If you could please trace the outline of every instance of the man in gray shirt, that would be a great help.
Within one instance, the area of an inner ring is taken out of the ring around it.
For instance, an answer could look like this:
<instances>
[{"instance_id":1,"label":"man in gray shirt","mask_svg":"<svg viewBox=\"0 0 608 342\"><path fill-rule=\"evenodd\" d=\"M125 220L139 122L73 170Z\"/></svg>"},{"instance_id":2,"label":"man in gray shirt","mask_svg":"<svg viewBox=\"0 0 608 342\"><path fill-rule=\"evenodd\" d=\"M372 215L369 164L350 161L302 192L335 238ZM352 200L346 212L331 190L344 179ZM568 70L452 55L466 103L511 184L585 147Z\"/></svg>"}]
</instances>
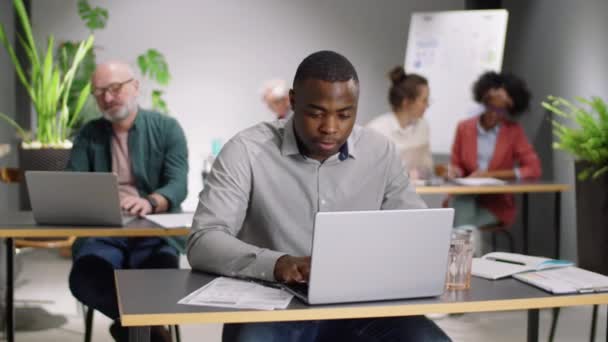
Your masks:
<instances>
[{"instance_id":1,"label":"man in gray shirt","mask_svg":"<svg viewBox=\"0 0 608 342\"><path fill-rule=\"evenodd\" d=\"M355 125L359 87L358 77L352 64L343 56L331 51L321 51L308 56L298 67L289 96L294 113L290 120L259 124L238 134L225 145L215 162L201 196L188 241L187 254L193 269L233 276L254 278L280 282L304 282L308 280L313 227L315 214L320 211L339 211L422 208L426 206L409 184L406 173L393 144L383 137ZM223 341L444 341L449 339L434 323L421 316L408 317L240 324L228 324L224 326Z\"/></svg>"}]
</instances>

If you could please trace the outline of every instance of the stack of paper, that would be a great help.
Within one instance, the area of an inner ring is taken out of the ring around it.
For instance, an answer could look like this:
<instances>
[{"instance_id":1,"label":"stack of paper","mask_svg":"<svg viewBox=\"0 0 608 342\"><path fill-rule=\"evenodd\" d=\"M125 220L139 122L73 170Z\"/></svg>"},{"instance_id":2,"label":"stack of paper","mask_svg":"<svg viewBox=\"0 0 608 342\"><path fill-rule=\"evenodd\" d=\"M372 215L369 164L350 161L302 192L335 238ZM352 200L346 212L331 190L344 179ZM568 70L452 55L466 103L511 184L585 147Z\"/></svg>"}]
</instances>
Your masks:
<instances>
[{"instance_id":1,"label":"stack of paper","mask_svg":"<svg viewBox=\"0 0 608 342\"><path fill-rule=\"evenodd\" d=\"M470 177L466 178L456 178L452 180L455 183L459 185L466 186L485 186L500 185L504 185L507 183L504 181L499 179L493 178L481 178Z\"/></svg>"},{"instance_id":2,"label":"stack of paper","mask_svg":"<svg viewBox=\"0 0 608 342\"><path fill-rule=\"evenodd\" d=\"M472 275L483 278L495 280L516 274L529 271L538 271L548 269L572 266L573 264L571 261L551 259L547 258L531 256L513 253L498 252L494 252L485 255L480 258L474 258L472 264Z\"/></svg>"},{"instance_id":3,"label":"stack of paper","mask_svg":"<svg viewBox=\"0 0 608 342\"><path fill-rule=\"evenodd\" d=\"M146 215L145 218L165 228L187 228L191 227L193 220L194 213L175 213L173 214L158 214Z\"/></svg>"},{"instance_id":4,"label":"stack of paper","mask_svg":"<svg viewBox=\"0 0 608 342\"><path fill-rule=\"evenodd\" d=\"M267 287L254 282L223 277L219 277L180 300L178 304L206 306L215 306L232 308L251 309L269 310L286 308L294 296L278 288Z\"/></svg>"},{"instance_id":5,"label":"stack of paper","mask_svg":"<svg viewBox=\"0 0 608 342\"><path fill-rule=\"evenodd\" d=\"M523 273L512 276L519 280L530 284L555 294L604 292L608 291L608 277L592 272L575 267L562 268L533 272Z\"/></svg>"}]
</instances>

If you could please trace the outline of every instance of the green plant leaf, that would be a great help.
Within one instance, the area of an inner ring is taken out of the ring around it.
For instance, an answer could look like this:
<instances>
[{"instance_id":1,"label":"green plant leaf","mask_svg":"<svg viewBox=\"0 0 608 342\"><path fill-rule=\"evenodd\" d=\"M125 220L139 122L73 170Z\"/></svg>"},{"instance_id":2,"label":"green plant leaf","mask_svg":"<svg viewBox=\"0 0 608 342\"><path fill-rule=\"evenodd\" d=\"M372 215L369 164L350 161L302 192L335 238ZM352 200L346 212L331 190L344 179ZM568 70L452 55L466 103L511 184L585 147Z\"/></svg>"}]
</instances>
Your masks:
<instances>
[{"instance_id":1,"label":"green plant leaf","mask_svg":"<svg viewBox=\"0 0 608 342\"><path fill-rule=\"evenodd\" d=\"M7 115L1 112L0 113L0 119L1 119L5 120L8 124L12 126L16 129L17 133L21 138L24 141L28 141L28 135L22 127L15 121Z\"/></svg>"},{"instance_id":2,"label":"green plant leaf","mask_svg":"<svg viewBox=\"0 0 608 342\"><path fill-rule=\"evenodd\" d=\"M106 9L99 7L92 8L87 0L78 0L78 13L81 18L85 23L86 26L92 31L105 28L109 17L108 11Z\"/></svg>"},{"instance_id":3,"label":"green plant leaf","mask_svg":"<svg viewBox=\"0 0 608 342\"><path fill-rule=\"evenodd\" d=\"M34 53L34 60L32 61L39 65L39 59L34 38L32 32L28 14L24 4L22 0L14 0L13 4L22 28L25 34L25 40L27 44L31 49Z\"/></svg>"},{"instance_id":4,"label":"green plant leaf","mask_svg":"<svg viewBox=\"0 0 608 342\"><path fill-rule=\"evenodd\" d=\"M151 79L155 81L159 84L165 86L169 84L170 78L169 68L164 56L158 51L154 49L149 49L142 55L138 56L137 61L139 67L142 75Z\"/></svg>"},{"instance_id":5,"label":"green plant leaf","mask_svg":"<svg viewBox=\"0 0 608 342\"><path fill-rule=\"evenodd\" d=\"M13 48L10 44L3 25L0 23L0 41L7 51L13 64L14 68L19 80L27 91L31 98L33 96L32 87L28 80L24 71L19 61ZM33 60L33 57L30 57L30 60ZM28 51L26 47L26 53Z\"/></svg>"},{"instance_id":6,"label":"green plant leaf","mask_svg":"<svg viewBox=\"0 0 608 342\"><path fill-rule=\"evenodd\" d=\"M163 98L162 99L163 92L160 90L154 89L156 90L153 90L151 95L152 101L152 107L153 109L165 114L168 114L169 112L167 105Z\"/></svg>"},{"instance_id":7,"label":"green plant leaf","mask_svg":"<svg viewBox=\"0 0 608 342\"><path fill-rule=\"evenodd\" d=\"M552 119L553 132L556 140L552 146L556 149L562 150L571 154L578 160L589 162L590 166L579 173L578 179L584 180L590 177L596 178L608 171L608 106L599 96L588 99L580 97L574 98L580 106L562 98L549 95L548 100L541 103L543 107L559 116L560 120Z\"/></svg>"}]
</instances>

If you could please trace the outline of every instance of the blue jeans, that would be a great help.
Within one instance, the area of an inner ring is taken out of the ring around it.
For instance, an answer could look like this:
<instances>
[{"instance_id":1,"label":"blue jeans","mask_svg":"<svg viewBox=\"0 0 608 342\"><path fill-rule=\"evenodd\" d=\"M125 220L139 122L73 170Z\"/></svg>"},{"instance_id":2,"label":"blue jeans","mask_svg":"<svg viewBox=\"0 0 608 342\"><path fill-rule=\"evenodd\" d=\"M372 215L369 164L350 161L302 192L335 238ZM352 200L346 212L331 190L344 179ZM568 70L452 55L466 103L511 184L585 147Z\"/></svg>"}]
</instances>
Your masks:
<instances>
[{"instance_id":1,"label":"blue jeans","mask_svg":"<svg viewBox=\"0 0 608 342\"><path fill-rule=\"evenodd\" d=\"M338 341L361 342L434 341L451 341L449 337L432 321L423 316L410 316L408 317L398 317L313 321L234 324L225 324L222 338L223 342L323 342Z\"/></svg>"},{"instance_id":2,"label":"blue jeans","mask_svg":"<svg viewBox=\"0 0 608 342\"><path fill-rule=\"evenodd\" d=\"M116 293L114 281L114 269L179 268L179 258L178 251L161 238L153 238L90 238L85 240L73 256L74 261L69 278L69 284L72 294L85 305L101 312L110 318L115 320L119 318Z\"/></svg>"}]
</instances>

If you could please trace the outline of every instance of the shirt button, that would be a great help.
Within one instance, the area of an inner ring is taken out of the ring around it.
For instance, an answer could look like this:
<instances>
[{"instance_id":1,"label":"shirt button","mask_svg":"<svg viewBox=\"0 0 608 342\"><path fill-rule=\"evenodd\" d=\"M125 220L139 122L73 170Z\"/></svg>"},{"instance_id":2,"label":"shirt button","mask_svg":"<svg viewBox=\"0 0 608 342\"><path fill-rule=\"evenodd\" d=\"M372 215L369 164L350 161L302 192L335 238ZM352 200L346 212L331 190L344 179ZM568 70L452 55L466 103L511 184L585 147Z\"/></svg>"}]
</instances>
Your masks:
<instances>
[{"instance_id":1,"label":"shirt button","mask_svg":"<svg viewBox=\"0 0 608 342\"><path fill-rule=\"evenodd\" d=\"M322 199L321 202L322 205L325 205L326 203L326 201Z\"/></svg>"}]
</instances>

